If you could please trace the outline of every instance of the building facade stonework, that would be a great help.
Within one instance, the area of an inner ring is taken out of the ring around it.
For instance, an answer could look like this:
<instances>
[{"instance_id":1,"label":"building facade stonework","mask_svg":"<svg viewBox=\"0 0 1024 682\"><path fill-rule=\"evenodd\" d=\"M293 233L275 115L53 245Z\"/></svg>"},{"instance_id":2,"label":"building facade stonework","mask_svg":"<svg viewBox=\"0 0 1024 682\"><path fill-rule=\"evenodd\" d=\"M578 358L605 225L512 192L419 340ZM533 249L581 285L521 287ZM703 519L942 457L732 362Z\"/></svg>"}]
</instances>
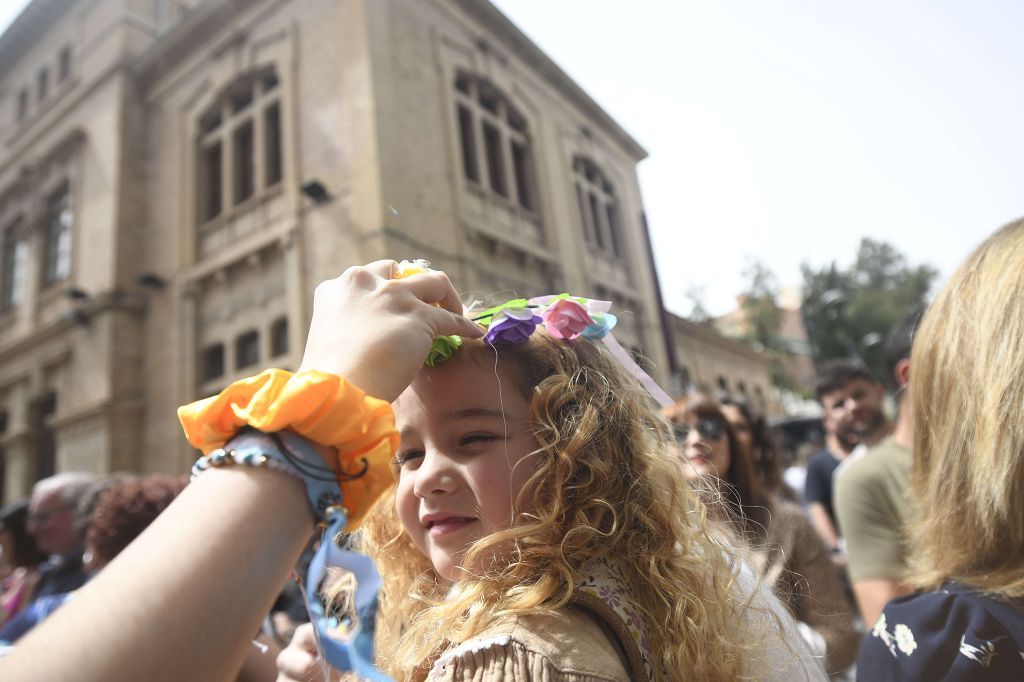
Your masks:
<instances>
[{"instance_id":1,"label":"building facade stonework","mask_svg":"<svg viewBox=\"0 0 1024 682\"><path fill-rule=\"evenodd\" d=\"M671 370L636 171L645 151L502 14L482 0L34 0L0 39L0 450L5 499L24 495L35 479L55 471L185 471L195 455L182 438L174 409L267 366L297 367L309 319L313 287L350 265L388 257L423 257L445 270L467 297L490 300L565 291L614 300L620 316L618 340L640 356L659 382L668 383Z\"/></svg>"},{"instance_id":2,"label":"building facade stonework","mask_svg":"<svg viewBox=\"0 0 1024 682\"><path fill-rule=\"evenodd\" d=\"M744 342L724 337L710 324L699 324L670 314L676 362L684 384L690 389L715 397L724 395L745 401L767 416L778 416L782 409L772 378L772 362L770 357L754 349Z\"/></svg>"}]
</instances>

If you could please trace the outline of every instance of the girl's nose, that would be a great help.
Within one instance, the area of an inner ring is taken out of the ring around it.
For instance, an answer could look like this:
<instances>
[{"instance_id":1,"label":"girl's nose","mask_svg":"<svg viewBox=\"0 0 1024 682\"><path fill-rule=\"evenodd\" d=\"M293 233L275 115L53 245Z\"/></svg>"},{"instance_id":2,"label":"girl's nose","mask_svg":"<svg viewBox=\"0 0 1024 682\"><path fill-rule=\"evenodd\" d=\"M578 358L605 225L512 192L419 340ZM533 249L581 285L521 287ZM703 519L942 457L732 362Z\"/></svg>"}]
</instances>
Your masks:
<instances>
[{"instance_id":1,"label":"girl's nose","mask_svg":"<svg viewBox=\"0 0 1024 682\"><path fill-rule=\"evenodd\" d=\"M455 491L458 487L457 469L451 459L440 453L428 451L425 455L420 467L416 471L416 480L414 486L414 491L416 495L422 498L434 495L444 495Z\"/></svg>"}]
</instances>

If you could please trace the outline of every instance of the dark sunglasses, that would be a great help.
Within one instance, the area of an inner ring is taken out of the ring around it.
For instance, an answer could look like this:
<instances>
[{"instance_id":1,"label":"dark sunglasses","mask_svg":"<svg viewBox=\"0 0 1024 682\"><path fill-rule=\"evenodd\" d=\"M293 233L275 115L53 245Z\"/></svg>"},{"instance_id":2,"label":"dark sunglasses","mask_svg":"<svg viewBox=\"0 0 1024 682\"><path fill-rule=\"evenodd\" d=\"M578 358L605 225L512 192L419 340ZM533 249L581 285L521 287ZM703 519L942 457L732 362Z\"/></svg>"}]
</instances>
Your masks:
<instances>
[{"instance_id":1,"label":"dark sunglasses","mask_svg":"<svg viewBox=\"0 0 1024 682\"><path fill-rule=\"evenodd\" d=\"M724 437L727 432L727 425L723 420L713 417L698 417L696 424L696 429L700 436L709 440L716 441ZM673 429L675 437L679 442L685 441L694 427L686 423L675 424Z\"/></svg>"}]
</instances>

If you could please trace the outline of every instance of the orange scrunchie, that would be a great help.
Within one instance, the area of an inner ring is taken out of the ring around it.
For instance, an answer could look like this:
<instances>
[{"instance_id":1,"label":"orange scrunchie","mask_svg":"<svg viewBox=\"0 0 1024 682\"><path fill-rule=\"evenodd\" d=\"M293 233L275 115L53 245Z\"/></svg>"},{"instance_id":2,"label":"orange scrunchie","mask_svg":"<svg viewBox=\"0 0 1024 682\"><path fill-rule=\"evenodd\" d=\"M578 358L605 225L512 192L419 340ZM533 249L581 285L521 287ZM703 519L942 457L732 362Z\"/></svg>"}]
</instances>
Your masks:
<instances>
[{"instance_id":1,"label":"orange scrunchie","mask_svg":"<svg viewBox=\"0 0 1024 682\"><path fill-rule=\"evenodd\" d=\"M348 517L347 531L356 528L372 504L393 480L390 463L398 444L394 415L388 402L368 396L360 389L338 376L313 370L293 374L285 370L269 369L257 375L234 382L218 395L178 408L178 416L189 443L206 454L222 446L246 424L264 433L289 429L316 443L333 447L338 451L336 466L341 473L361 471L364 459L368 466L365 474L354 480L340 480Z\"/></svg>"}]
</instances>

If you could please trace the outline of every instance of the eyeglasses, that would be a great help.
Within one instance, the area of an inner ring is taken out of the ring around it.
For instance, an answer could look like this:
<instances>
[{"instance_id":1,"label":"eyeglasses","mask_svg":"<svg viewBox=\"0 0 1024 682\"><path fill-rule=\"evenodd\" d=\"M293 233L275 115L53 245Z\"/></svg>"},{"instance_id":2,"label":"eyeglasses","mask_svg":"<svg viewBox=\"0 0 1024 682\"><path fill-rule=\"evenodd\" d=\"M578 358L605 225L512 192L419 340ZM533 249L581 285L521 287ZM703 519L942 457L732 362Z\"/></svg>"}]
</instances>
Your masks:
<instances>
[{"instance_id":1,"label":"eyeglasses","mask_svg":"<svg viewBox=\"0 0 1024 682\"><path fill-rule=\"evenodd\" d=\"M27 521L28 521L40 526L48 524L50 520L54 517L69 511L68 507L50 510L37 510L28 514Z\"/></svg>"},{"instance_id":2,"label":"eyeglasses","mask_svg":"<svg viewBox=\"0 0 1024 682\"><path fill-rule=\"evenodd\" d=\"M714 417L699 417L696 422L696 431L704 438L714 441L718 441L726 435L728 427L726 423L722 420ZM687 423L674 424L673 432L676 438L679 442L685 441L694 427Z\"/></svg>"}]
</instances>

